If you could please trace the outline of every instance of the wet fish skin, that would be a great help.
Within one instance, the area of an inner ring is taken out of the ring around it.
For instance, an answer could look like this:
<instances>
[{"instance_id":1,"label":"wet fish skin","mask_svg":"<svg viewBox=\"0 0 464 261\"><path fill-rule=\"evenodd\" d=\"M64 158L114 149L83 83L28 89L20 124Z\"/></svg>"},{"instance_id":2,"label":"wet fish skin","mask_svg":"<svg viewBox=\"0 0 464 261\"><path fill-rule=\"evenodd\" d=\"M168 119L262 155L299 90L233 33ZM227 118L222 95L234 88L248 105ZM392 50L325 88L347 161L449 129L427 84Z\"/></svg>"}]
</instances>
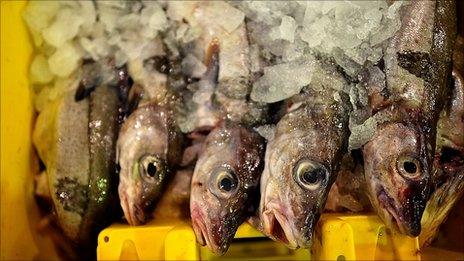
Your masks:
<instances>
[{"instance_id":1,"label":"wet fish skin","mask_svg":"<svg viewBox=\"0 0 464 261\"><path fill-rule=\"evenodd\" d=\"M265 157L265 167L261 179L261 198L258 212L261 225L258 229L262 230L267 236L284 243L290 248L309 248L312 243L312 234L320 215L324 208L328 193L335 179L343 154L346 153L349 133L348 128L348 114L350 109L348 99L342 92L338 94L343 98L338 101L333 99L334 91L326 88L321 91L308 94L306 101L300 104L298 108L285 114L276 125L274 138L268 142ZM336 77L336 73L331 76ZM255 223L252 218L251 222Z\"/></svg>"},{"instance_id":2,"label":"wet fish skin","mask_svg":"<svg viewBox=\"0 0 464 261\"><path fill-rule=\"evenodd\" d=\"M79 102L74 102L74 92L69 91L45 108L38 116L33 136L33 140L39 155L46 167L46 173L50 190L50 194L55 212L56 221L63 232L68 238L75 242L79 242L80 228L86 208L88 197L87 191L90 173L90 159L88 134L89 112L89 101L86 99Z\"/></svg>"},{"instance_id":3,"label":"wet fish skin","mask_svg":"<svg viewBox=\"0 0 464 261\"><path fill-rule=\"evenodd\" d=\"M118 189L120 201L126 219L130 225L138 225L142 224L146 221L148 213L151 212L175 169L180 164L181 156L182 142L183 138L175 123L174 116L168 105L160 105L152 103L147 103L136 109L126 120L121 127L117 143L117 159L120 166L120 180Z\"/></svg>"},{"instance_id":4,"label":"wet fish skin","mask_svg":"<svg viewBox=\"0 0 464 261\"><path fill-rule=\"evenodd\" d=\"M119 109L121 105L119 98L119 90L113 86L104 85L98 87L90 94L89 103L90 108L89 121L89 133L90 171L88 192L88 201L82 224L80 226L80 240L86 242L95 241L100 230L111 222L110 214L115 205L114 203L117 199L114 195L117 183L115 155L117 135L119 128Z\"/></svg>"},{"instance_id":5,"label":"wet fish skin","mask_svg":"<svg viewBox=\"0 0 464 261\"><path fill-rule=\"evenodd\" d=\"M407 235L417 236L421 231L420 221L428 196L435 143L435 130L439 114L444 102L447 76L450 72L452 48L456 30L455 2L439 0L437 1L412 1L405 9L401 28L390 41L385 53L385 65L387 93L387 101L380 99L370 99L371 101L382 100L373 110L378 118L383 118L383 123L378 125L374 136L363 148L368 193L372 204L381 218L389 227L394 228Z\"/></svg>"},{"instance_id":6,"label":"wet fish skin","mask_svg":"<svg viewBox=\"0 0 464 261\"><path fill-rule=\"evenodd\" d=\"M432 177L432 187L430 199L428 201L421 220L422 230L420 237L420 241L421 247L429 245L437 235L441 225L446 219L455 204L457 203L464 193L464 80L461 74L463 71L453 70L454 86L448 102L441 114L438 124L437 137L437 149L435 153L434 166L434 171Z\"/></svg>"},{"instance_id":7,"label":"wet fish skin","mask_svg":"<svg viewBox=\"0 0 464 261\"><path fill-rule=\"evenodd\" d=\"M256 205L253 201L259 198L258 189L259 180L263 165L264 147L264 140L256 133L250 129L233 123L223 123L208 134L203 149L196 164L192 179L190 205L192 223L198 242L202 245L206 245L215 253L220 255L226 252L237 229L255 209Z\"/></svg>"}]
</instances>

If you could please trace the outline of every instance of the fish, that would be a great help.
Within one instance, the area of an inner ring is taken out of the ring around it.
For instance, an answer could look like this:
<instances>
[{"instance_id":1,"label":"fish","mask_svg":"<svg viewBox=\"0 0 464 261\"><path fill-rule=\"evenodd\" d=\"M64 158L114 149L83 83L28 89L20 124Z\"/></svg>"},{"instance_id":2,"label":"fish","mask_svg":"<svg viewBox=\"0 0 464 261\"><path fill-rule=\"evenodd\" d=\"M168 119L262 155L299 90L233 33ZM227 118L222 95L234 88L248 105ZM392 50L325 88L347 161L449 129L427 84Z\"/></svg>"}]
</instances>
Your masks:
<instances>
[{"instance_id":1,"label":"fish","mask_svg":"<svg viewBox=\"0 0 464 261\"><path fill-rule=\"evenodd\" d=\"M90 158L89 165L90 174L87 194L88 200L86 209L80 229L80 239L86 241L96 240L99 230L94 228L103 228L110 224L111 219L106 218L118 206L113 202L117 201L116 193L117 183L116 163L115 159L116 149L116 142L119 129L120 108L122 108L121 101L119 97L119 89L115 86L103 85L98 87L90 94L89 101L90 110L88 127L89 151Z\"/></svg>"},{"instance_id":2,"label":"fish","mask_svg":"<svg viewBox=\"0 0 464 261\"><path fill-rule=\"evenodd\" d=\"M421 230L420 220L428 199L434 152L437 120L445 99L445 89L448 77L451 71L452 53L456 31L456 17L455 2L439 0L437 1L413 1L403 9L402 22L401 27L388 42L383 59L384 65L382 69L385 75L386 88L377 94L383 96L368 99L377 103L371 105L375 117L379 121L372 137L362 148L364 160L364 168L368 194L374 209L388 227L408 236L418 236Z\"/></svg>"},{"instance_id":3,"label":"fish","mask_svg":"<svg viewBox=\"0 0 464 261\"><path fill-rule=\"evenodd\" d=\"M252 225L256 227L267 236L283 243L292 249L300 248L309 248L312 243L313 231L321 213L324 209L328 193L336 177L342 157L347 151L349 133L348 120L351 107L348 97L344 90L347 84L342 75L330 64L317 63L318 67L309 86L300 94L297 102L289 106L286 114L280 119L276 125L273 138L268 141L265 154L265 164L261 179L260 189L261 197L257 215L258 219L250 219ZM342 86L338 90L334 86Z\"/></svg>"},{"instance_id":4,"label":"fish","mask_svg":"<svg viewBox=\"0 0 464 261\"><path fill-rule=\"evenodd\" d=\"M45 166L45 171L49 195L42 189L42 195L50 199L56 214L56 221L66 236L79 246L94 246L99 231L112 221L111 214L115 209L115 200L113 196L116 186L116 164L114 159L119 122L121 104L118 86L102 85L97 87L86 97L79 101L75 100L76 91L72 88L47 107L39 114L33 136L34 143Z\"/></svg>"},{"instance_id":5,"label":"fish","mask_svg":"<svg viewBox=\"0 0 464 261\"><path fill-rule=\"evenodd\" d=\"M74 92L69 91L49 105L38 115L33 135L33 141L39 156L45 166L47 178L50 190L50 194L57 224L68 238L75 242L79 242L80 226L82 222L88 200L87 189L89 183L90 169L90 160L88 131L89 115L89 100L87 99L77 102L74 101Z\"/></svg>"},{"instance_id":6,"label":"fish","mask_svg":"<svg viewBox=\"0 0 464 261\"><path fill-rule=\"evenodd\" d=\"M132 112L122 125L119 134L116 147L116 158L120 167L118 192L121 206L123 210L125 218L130 225L139 225L145 223L150 216L150 214L175 171L181 160L183 137L176 123L173 110L169 102L161 103L151 101L139 105L136 110Z\"/></svg>"},{"instance_id":7,"label":"fish","mask_svg":"<svg viewBox=\"0 0 464 261\"><path fill-rule=\"evenodd\" d=\"M422 231L419 237L421 247L429 246L437 236L440 227L446 219L448 215L464 193L464 79L463 77L464 69L461 65L456 62L452 75L454 82L450 98L441 113L440 118L438 123L436 148L433 166L434 169L431 180L432 186L430 198L426 205L421 222ZM454 59L462 56L463 38L461 37L456 45Z\"/></svg>"},{"instance_id":8,"label":"fish","mask_svg":"<svg viewBox=\"0 0 464 261\"><path fill-rule=\"evenodd\" d=\"M258 186L263 165L264 149L264 139L251 129L228 121L213 129L207 136L195 167L191 185L190 206L192 225L198 242L202 245L207 245L212 252L221 255L226 252L233 238L238 227L255 211L257 203L253 203L259 196L259 190Z\"/></svg>"}]
</instances>

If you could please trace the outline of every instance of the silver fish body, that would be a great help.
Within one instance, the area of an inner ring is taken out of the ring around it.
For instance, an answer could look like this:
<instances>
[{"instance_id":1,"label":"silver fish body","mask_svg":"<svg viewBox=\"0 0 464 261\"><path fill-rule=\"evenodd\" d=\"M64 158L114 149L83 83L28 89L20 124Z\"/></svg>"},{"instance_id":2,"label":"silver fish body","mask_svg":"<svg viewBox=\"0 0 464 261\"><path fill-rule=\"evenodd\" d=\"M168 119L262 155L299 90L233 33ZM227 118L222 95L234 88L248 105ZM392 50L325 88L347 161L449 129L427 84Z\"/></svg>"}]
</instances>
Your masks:
<instances>
[{"instance_id":1,"label":"silver fish body","mask_svg":"<svg viewBox=\"0 0 464 261\"><path fill-rule=\"evenodd\" d=\"M365 173L369 197L374 208L383 221L390 227L410 236L417 236L421 229L420 222L428 197L435 144L435 132L437 120L445 98L446 79L450 72L452 49L456 31L455 2L439 0L437 1L413 1L404 8L401 28L390 41L384 55L386 89L380 94L384 97L369 99L379 103L371 105L375 117L383 120L378 125L372 138L363 147Z\"/></svg>"},{"instance_id":2,"label":"silver fish body","mask_svg":"<svg viewBox=\"0 0 464 261\"><path fill-rule=\"evenodd\" d=\"M464 193L464 80L462 76L464 69L455 63L455 70L453 70L454 85L448 101L440 116L437 132L437 147L435 152L434 169L431 181L432 185L431 195L423 214L421 222L422 230L420 237L421 246L425 246L431 244L433 239L437 236L440 226L446 219L453 207L457 203ZM454 57L455 59L462 55L464 42L462 38L459 46L457 43ZM458 47L461 53L458 55Z\"/></svg>"}]
</instances>

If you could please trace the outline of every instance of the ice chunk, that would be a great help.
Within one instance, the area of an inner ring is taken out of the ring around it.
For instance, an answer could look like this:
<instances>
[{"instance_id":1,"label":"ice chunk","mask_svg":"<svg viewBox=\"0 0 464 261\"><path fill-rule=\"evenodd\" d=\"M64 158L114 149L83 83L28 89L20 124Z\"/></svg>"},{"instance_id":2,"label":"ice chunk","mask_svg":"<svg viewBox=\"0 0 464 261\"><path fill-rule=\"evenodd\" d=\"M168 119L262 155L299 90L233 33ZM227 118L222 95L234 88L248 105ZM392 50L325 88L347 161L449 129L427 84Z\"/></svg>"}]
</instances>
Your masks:
<instances>
[{"instance_id":1,"label":"ice chunk","mask_svg":"<svg viewBox=\"0 0 464 261\"><path fill-rule=\"evenodd\" d=\"M41 32L43 30L49 26L58 11L60 7L60 3L57 1L29 1L24 11L23 16L29 28L37 33Z\"/></svg>"},{"instance_id":2,"label":"ice chunk","mask_svg":"<svg viewBox=\"0 0 464 261\"><path fill-rule=\"evenodd\" d=\"M328 17L324 16L318 19L313 22L311 22L313 18L312 17L308 18L305 16L304 22L305 26L301 32L300 36L302 40L306 41L310 47L315 47L322 44L325 39L326 35L326 29L331 22ZM332 47L325 47L330 51ZM332 46L332 44L329 45Z\"/></svg>"},{"instance_id":3,"label":"ice chunk","mask_svg":"<svg viewBox=\"0 0 464 261\"><path fill-rule=\"evenodd\" d=\"M52 80L54 76L51 72L49 68L49 66L46 59L43 55L39 54L37 55L36 55L32 63L31 62L30 73L30 77L31 83L44 84L48 83Z\"/></svg>"},{"instance_id":4,"label":"ice chunk","mask_svg":"<svg viewBox=\"0 0 464 261\"><path fill-rule=\"evenodd\" d=\"M313 50L333 58L351 76L356 76L360 68L368 60L376 63L382 55L381 43L389 38L399 29L400 23L400 18L398 12L403 2L398 1L389 6L386 1L309 1L301 4L306 8L303 20L301 24L302 28L298 35L303 41L307 42L309 47Z\"/></svg>"},{"instance_id":5,"label":"ice chunk","mask_svg":"<svg viewBox=\"0 0 464 261\"><path fill-rule=\"evenodd\" d=\"M283 100L299 93L302 88L310 83L312 76L312 71L314 67L314 62L313 58L307 58L294 62L280 64L264 68L264 75L254 83L251 94L251 99L258 102L262 102L271 103Z\"/></svg>"},{"instance_id":6,"label":"ice chunk","mask_svg":"<svg viewBox=\"0 0 464 261\"><path fill-rule=\"evenodd\" d=\"M43 37L46 42L51 45L58 48L59 47L76 36L78 32L79 28L84 22L83 17L79 15L74 13L73 10L67 8L59 11L55 20L52 25L43 31Z\"/></svg>"},{"instance_id":7,"label":"ice chunk","mask_svg":"<svg viewBox=\"0 0 464 261\"><path fill-rule=\"evenodd\" d=\"M288 45L288 47L284 49L283 53L282 54L282 59L287 62L292 61L299 59L303 57L305 52L305 48L307 45L306 43L300 40L296 40L295 43Z\"/></svg>"},{"instance_id":8,"label":"ice chunk","mask_svg":"<svg viewBox=\"0 0 464 261\"><path fill-rule=\"evenodd\" d=\"M191 54L187 54L187 55L182 61L182 70L185 74L195 78L200 78L206 71L206 66L197 58L193 55Z\"/></svg>"},{"instance_id":9,"label":"ice chunk","mask_svg":"<svg viewBox=\"0 0 464 261\"><path fill-rule=\"evenodd\" d=\"M108 56L111 50L111 46L108 45L107 40L107 39L103 37L95 38L92 40L88 38L84 37L83 37L79 39L80 46L87 52L88 56L94 60L99 60L104 57Z\"/></svg>"},{"instance_id":10,"label":"ice chunk","mask_svg":"<svg viewBox=\"0 0 464 261\"><path fill-rule=\"evenodd\" d=\"M86 36L92 34L95 29L94 26L95 23L97 18L97 14L96 12L94 3L90 1L79 1L80 8L78 9L83 19L83 22L80 28L81 30L81 34L79 35Z\"/></svg>"},{"instance_id":11,"label":"ice chunk","mask_svg":"<svg viewBox=\"0 0 464 261\"><path fill-rule=\"evenodd\" d=\"M196 1L168 1L167 16L172 20L177 21L181 21L185 18L188 22L189 21L194 11L198 4Z\"/></svg>"},{"instance_id":12,"label":"ice chunk","mask_svg":"<svg viewBox=\"0 0 464 261\"><path fill-rule=\"evenodd\" d=\"M48 62L51 72L60 77L66 77L70 75L79 66L82 55L80 51L76 48L72 42L67 42L60 47L49 59Z\"/></svg>"},{"instance_id":13,"label":"ice chunk","mask_svg":"<svg viewBox=\"0 0 464 261\"><path fill-rule=\"evenodd\" d=\"M292 43L294 42L294 37L295 31L297 27L296 21L291 17L289 16L283 16L282 19L280 26L276 27L273 28L270 33L270 38L273 40L280 39L288 41Z\"/></svg>"},{"instance_id":14,"label":"ice chunk","mask_svg":"<svg viewBox=\"0 0 464 261\"><path fill-rule=\"evenodd\" d=\"M350 128L351 134L349 138L349 150L357 149L360 148L366 143L374 136L376 128L377 128L377 121L375 117L370 117L363 123L359 125L354 126Z\"/></svg>"},{"instance_id":15,"label":"ice chunk","mask_svg":"<svg viewBox=\"0 0 464 261\"><path fill-rule=\"evenodd\" d=\"M161 6L158 3L154 2L150 6L143 9L141 15L140 19L142 24L146 24L150 30L159 31L165 30L167 28L168 24L167 17Z\"/></svg>"},{"instance_id":16,"label":"ice chunk","mask_svg":"<svg viewBox=\"0 0 464 261\"><path fill-rule=\"evenodd\" d=\"M235 8L229 4L225 2L219 1L210 1L209 4L197 9L195 16L205 16L204 20L210 20L212 24L218 25L224 29L229 33L233 32L236 28L237 29L240 25L244 21L245 15L241 10Z\"/></svg>"}]
</instances>

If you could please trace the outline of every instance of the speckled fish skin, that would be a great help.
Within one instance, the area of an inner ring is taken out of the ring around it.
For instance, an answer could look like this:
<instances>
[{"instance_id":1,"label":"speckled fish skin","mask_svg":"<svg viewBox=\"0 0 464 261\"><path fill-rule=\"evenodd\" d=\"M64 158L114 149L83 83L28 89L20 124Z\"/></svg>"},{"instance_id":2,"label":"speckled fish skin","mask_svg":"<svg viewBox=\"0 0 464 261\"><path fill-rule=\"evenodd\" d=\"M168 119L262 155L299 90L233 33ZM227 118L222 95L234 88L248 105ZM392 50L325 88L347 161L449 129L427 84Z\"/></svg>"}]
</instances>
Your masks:
<instances>
[{"instance_id":1,"label":"speckled fish skin","mask_svg":"<svg viewBox=\"0 0 464 261\"><path fill-rule=\"evenodd\" d=\"M89 103L88 98L79 102L74 102L74 92L71 91L66 93L52 104L44 109L38 116L33 139L39 155L46 167L46 171L57 222L65 235L74 242L79 242L80 226L82 222L88 200L87 187L88 189L90 171L89 160L90 162L88 131L89 115Z\"/></svg>"},{"instance_id":2,"label":"speckled fish skin","mask_svg":"<svg viewBox=\"0 0 464 261\"><path fill-rule=\"evenodd\" d=\"M261 179L261 198L258 212L262 225L261 229L267 236L284 243L290 248L309 248L312 243L312 234L320 215L324 208L328 193L335 179L343 154L346 153L349 133L348 127L349 102L347 96L340 92L341 99L338 101L333 98L335 91L329 88L324 88L320 91L310 92L304 102L296 109L285 114L276 125L274 138L268 141L265 157L265 166ZM332 73L328 79L341 78L337 73Z\"/></svg>"},{"instance_id":3,"label":"speckled fish skin","mask_svg":"<svg viewBox=\"0 0 464 261\"><path fill-rule=\"evenodd\" d=\"M464 69L455 63L455 69L453 70L454 86L449 100L441 114L438 124L437 137L437 146L435 154L434 166L434 170L432 178L432 187L431 196L427 204L421 221L422 231L420 237L420 241L421 247L429 245L437 235L441 224L445 221L453 206L457 203L464 193L464 80L462 76ZM454 58L462 57L464 42L461 37L460 44L456 46ZM457 54L458 48L462 54Z\"/></svg>"},{"instance_id":4,"label":"speckled fish skin","mask_svg":"<svg viewBox=\"0 0 464 261\"><path fill-rule=\"evenodd\" d=\"M99 230L111 223L111 218L108 218L115 205L114 203L117 199L114 194L117 184L115 154L117 136L119 128L119 115L120 101L118 96L119 92L117 88L113 86L104 85L96 88L90 95L89 106L90 106L89 123L89 134L90 171L88 193L88 201L86 209L80 229L80 239L85 242L96 241Z\"/></svg>"},{"instance_id":5,"label":"speckled fish skin","mask_svg":"<svg viewBox=\"0 0 464 261\"><path fill-rule=\"evenodd\" d=\"M383 119L383 123L379 125L373 137L363 148L365 172L370 200L379 215L388 226L410 236L418 236L421 230L420 221L427 200L435 145L436 125L444 100L445 89L449 75L456 28L455 2L440 0L436 1L413 1L403 9L402 26L390 41L384 55L387 91L383 93L384 102L372 105L375 116ZM373 101L383 100L370 98Z\"/></svg>"},{"instance_id":6,"label":"speckled fish skin","mask_svg":"<svg viewBox=\"0 0 464 261\"><path fill-rule=\"evenodd\" d=\"M126 120L123 124L119 133L117 145L117 157L120 167L120 180L118 189L120 201L126 219L130 225L139 225L144 223L149 215L174 171L181 159L182 140L182 136L175 123L173 114L168 105L159 105L152 103L147 103L136 109Z\"/></svg>"},{"instance_id":7,"label":"speckled fish skin","mask_svg":"<svg viewBox=\"0 0 464 261\"><path fill-rule=\"evenodd\" d=\"M53 104L48 107L39 115L34 136L34 142L45 165L51 197L56 214L57 221L66 236L82 247L95 245L98 232L111 221L109 214L114 202L112 195L114 191L115 165L114 157L115 153L115 145L117 137L120 102L117 88L103 85L98 87L90 94L90 98L76 102L74 90L66 93Z\"/></svg>"},{"instance_id":8,"label":"speckled fish skin","mask_svg":"<svg viewBox=\"0 0 464 261\"><path fill-rule=\"evenodd\" d=\"M237 229L255 209L253 201L259 198L258 191L259 178L262 171L264 151L264 140L252 130L232 123L228 124L224 123L211 131L207 137L203 150L196 164L192 179L190 205L192 223L198 242L202 245L207 245L215 254L225 254L234 236Z\"/></svg>"}]
</instances>

